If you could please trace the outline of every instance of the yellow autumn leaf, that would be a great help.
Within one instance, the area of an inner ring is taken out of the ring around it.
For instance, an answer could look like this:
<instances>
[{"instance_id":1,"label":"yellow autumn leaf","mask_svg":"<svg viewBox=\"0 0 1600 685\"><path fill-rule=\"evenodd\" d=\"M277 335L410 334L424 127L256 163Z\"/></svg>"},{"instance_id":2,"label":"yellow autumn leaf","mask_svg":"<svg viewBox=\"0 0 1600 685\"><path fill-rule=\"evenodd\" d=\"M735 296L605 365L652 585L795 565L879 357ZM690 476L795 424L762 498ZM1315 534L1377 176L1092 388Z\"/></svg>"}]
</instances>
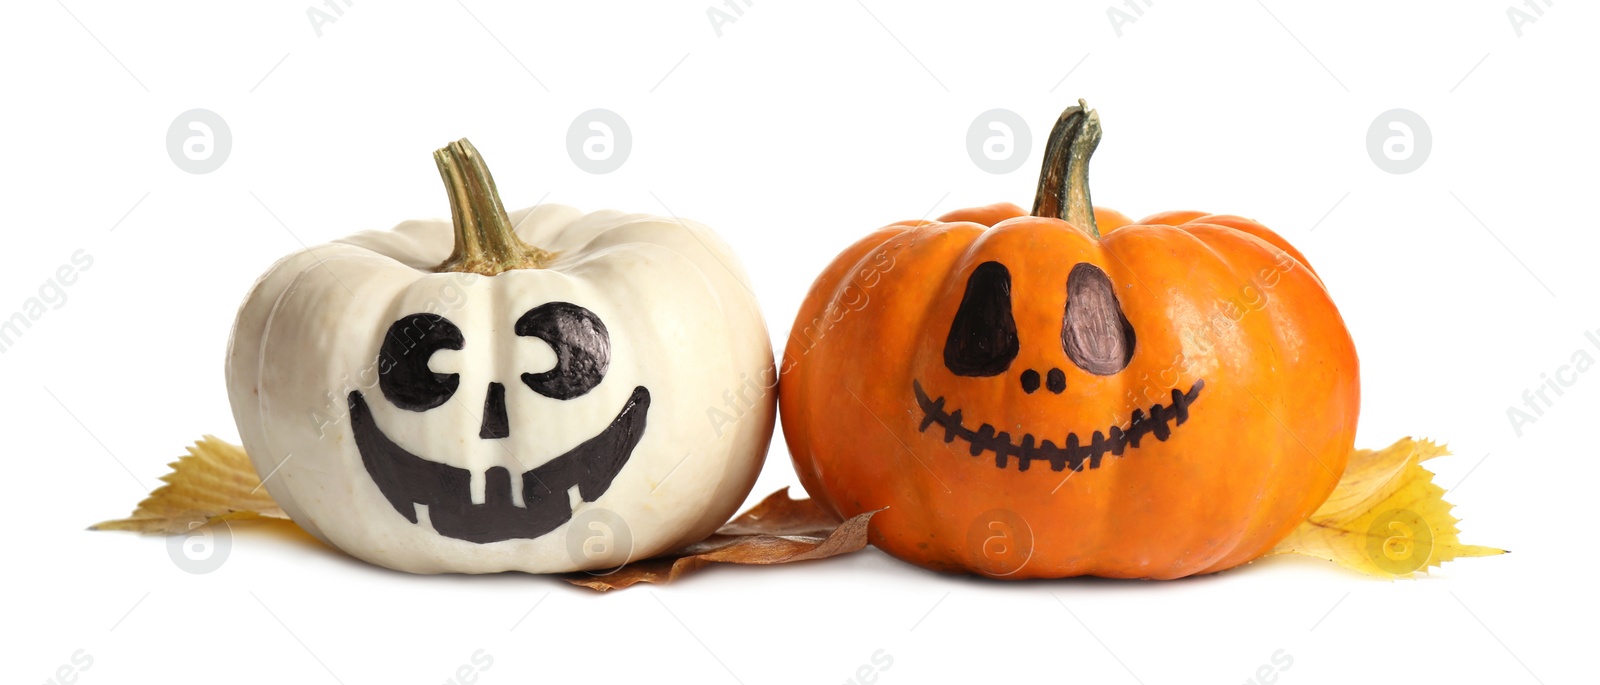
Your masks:
<instances>
[{"instance_id":1,"label":"yellow autumn leaf","mask_svg":"<svg viewBox=\"0 0 1600 685\"><path fill-rule=\"evenodd\" d=\"M1449 453L1446 448L1430 441L1405 438L1382 450L1357 450L1351 454L1344 476L1324 504L1269 554L1295 553L1325 559L1355 570L1385 578L1408 577L1456 558L1504 554L1504 550L1460 543L1456 518L1450 514L1453 506L1443 499L1444 489L1433 483L1433 473L1421 466L1421 462Z\"/></svg>"},{"instance_id":2,"label":"yellow autumn leaf","mask_svg":"<svg viewBox=\"0 0 1600 685\"><path fill-rule=\"evenodd\" d=\"M287 515L268 494L244 450L238 446L208 435L187 449L189 454L170 464L172 471L161 478L166 484L151 492L127 518L103 522L90 527L94 530L122 530L162 534L185 534L194 528L222 520L261 518L288 519Z\"/></svg>"}]
</instances>

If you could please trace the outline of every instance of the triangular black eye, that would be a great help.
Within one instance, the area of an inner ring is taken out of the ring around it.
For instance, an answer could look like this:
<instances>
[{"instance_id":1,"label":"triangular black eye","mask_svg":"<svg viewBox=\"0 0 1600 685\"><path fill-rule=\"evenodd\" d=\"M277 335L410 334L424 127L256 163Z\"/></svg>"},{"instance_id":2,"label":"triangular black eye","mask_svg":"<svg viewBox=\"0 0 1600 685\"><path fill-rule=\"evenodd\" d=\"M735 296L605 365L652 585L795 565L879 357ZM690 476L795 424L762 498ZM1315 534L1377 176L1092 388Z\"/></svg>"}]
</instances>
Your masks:
<instances>
[{"instance_id":1,"label":"triangular black eye","mask_svg":"<svg viewBox=\"0 0 1600 685\"><path fill-rule=\"evenodd\" d=\"M1115 287L1105 272L1092 264L1079 263L1070 272L1067 285L1068 297L1061 335L1064 352L1080 368L1095 375L1113 375L1126 367L1133 356L1136 340L1134 330L1124 314L1115 293Z\"/></svg>"},{"instance_id":2,"label":"triangular black eye","mask_svg":"<svg viewBox=\"0 0 1600 685\"><path fill-rule=\"evenodd\" d=\"M1005 372L1019 352L1019 342L1011 305L1011 283L1008 269L999 262L989 261L978 265L970 276L960 305L952 323L944 349L944 363L951 372L961 376L993 376Z\"/></svg>"}]
</instances>

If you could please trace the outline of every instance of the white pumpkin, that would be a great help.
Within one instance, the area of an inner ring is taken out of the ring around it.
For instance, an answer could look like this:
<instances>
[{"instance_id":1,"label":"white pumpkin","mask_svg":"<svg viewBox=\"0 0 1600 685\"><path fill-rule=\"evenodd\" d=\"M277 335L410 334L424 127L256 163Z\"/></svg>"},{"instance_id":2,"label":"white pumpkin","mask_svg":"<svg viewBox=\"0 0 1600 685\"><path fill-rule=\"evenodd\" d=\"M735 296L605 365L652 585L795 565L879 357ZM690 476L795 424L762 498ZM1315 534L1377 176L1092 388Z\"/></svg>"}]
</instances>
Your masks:
<instances>
[{"instance_id":1,"label":"white pumpkin","mask_svg":"<svg viewBox=\"0 0 1600 685\"><path fill-rule=\"evenodd\" d=\"M435 154L450 193L453 221L409 221L388 232L369 231L285 257L260 278L241 307L230 341L226 368L230 400L243 443L271 495L297 523L321 540L371 563L415 573L520 571L542 573L609 568L698 541L724 523L749 494L773 432L776 375L768 333L744 273L728 247L709 229L694 222L609 211L588 213L548 204L507 214L476 151L464 139Z\"/></svg>"}]
</instances>

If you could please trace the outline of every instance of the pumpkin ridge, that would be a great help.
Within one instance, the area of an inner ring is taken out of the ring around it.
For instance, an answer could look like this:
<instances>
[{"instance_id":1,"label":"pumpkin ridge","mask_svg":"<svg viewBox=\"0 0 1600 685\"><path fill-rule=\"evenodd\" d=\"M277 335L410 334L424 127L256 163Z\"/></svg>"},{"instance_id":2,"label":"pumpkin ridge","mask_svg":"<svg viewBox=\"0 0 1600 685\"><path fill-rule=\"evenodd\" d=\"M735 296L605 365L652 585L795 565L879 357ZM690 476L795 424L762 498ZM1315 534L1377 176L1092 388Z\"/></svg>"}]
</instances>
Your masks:
<instances>
[{"instance_id":1,"label":"pumpkin ridge","mask_svg":"<svg viewBox=\"0 0 1600 685\"><path fill-rule=\"evenodd\" d=\"M921 256L924 261L937 261L941 266L930 271L946 275L932 280L942 289L956 264L962 264L978 240L992 230L977 223L978 230L969 234L971 239L953 231L961 229L960 225L938 222L923 222L900 235L907 236L907 252L921 246L927 252ZM912 331L923 331L935 308L931 306L938 294L938 289L920 292L921 298L912 298L902 283L888 279L884 299L892 303L888 306L911 312L913 318L908 328ZM913 367L926 363L918 353L901 356L895 374L911 375ZM917 507L938 509L939 505L933 501L937 493L931 488L910 493L917 498ZM901 446L911 459L919 464L937 481L939 476L926 464L913 447L902 442ZM898 395L900 391L884 388L884 395ZM891 434L898 443L900 437L891 430ZM948 495L948 485L941 482L943 488ZM862 407L870 413L871 407ZM908 260L914 255L907 255Z\"/></svg>"},{"instance_id":2,"label":"pumpkin ridge","mask_svg":"<svg viewBox=\"0 0 1600 685\"><path fill-rule=\"evenodd\" d=\"M1252 536L1252 531L1260 531L1266 519L1275 513L1269 507L1258 507L1247 515L1243 524L1234 527L1224 541L1220 542L1205 559L1193 566L1202 569L1209 569L1239 553ZM1211 239L1217 236L1196 233L1193 228L1214 226L1187 221L1176 225L1161 225L1168 231L1185 237L1201 247L1230 279L1249 282L1248 278L1241 277L1241 272L1247 272L1257 266L1242 267ZM1274 483L1270 478L1262 478L1255 484L1254 496L1256 501L1273 495ZM1274 450L1268 468L1270 473L1283 473L1284 450ZM1227 227L1215 226L1219 235L1248 235ZM1277 345L1267 345L1271 349L1276 350ZM1271 340L1277 340L1275 331Z\"/></svg>"},{"instance_id":3,"label":"pumpkin ridge","mask_svg":"<svg viewBox=\"0 0 1600 685\"><path fill-rule=\"evenodd\" d=\"M1227 226L1228 232L1219 231L1217 235L1262 248L1278 260L1288 256L1292 264L1280 278L1291 288L1296 279L1304 279L1308 296L1325 303L1338 327L1348 338L1348 332L1321 279L1302 258L1296 259L1295 254L1268 240L1252 233ZM1294 446L1278 455L1278 462L1294 459L1308 459L1314 461L1317 469L1329 471L1334 477L1304 513L1308 518L1317 507L1336 488L1338 476L1344 472L1346 458L1353 445L1348 443L1334 448L1331 457L1337 464L1325 463L1327 456L1315 453L1298 435L1294 435ZM1294 523L1286 521L1278 523L1278 530L1270 534L1265 531L1269 528L1258 521L1256 526L1258 542L1224 560L1240 563L1265 553L1294 530ZM1271 347L1280 359L1285 359L1286 351L1292 347L1285 334L1297 327L1288 324L1290 317L1283 316L1281 307L1272 302L1263 312L1272 317L1272 325L1268 326L1276 343ZM1351 347L1352 372L1359 368L1359 360ZM1359 398L1359 374L1352 386L1352 393ZM1291 390L1283 394L1292 397L1295 393ZM1292 273L1303 270L1303 276ZM1301 343L1299 347L1303 349L1308 345Z\"/></svg>"},{"instance_id":4,"label":"pumpkin ridge","mask_svg":"<svg viewBox=\"0 0 1600 685\"><path fill-rule=\"evenodd\" d=\"M1192 220L1173 227L1197 240L1216 256L1233 279L1257 288L1254 275L1279 268L1279 260L1286 257L1293 263L1287 271L1303 269L1311 281L1307 285L1332 307L1321 281L1304 263L1282 247L1254 234L1231 226ZM1256 509L1238 530L1245 531L1225 546L1226 551L1204 565L1205 572L1231 567L1260 555L1293 529L1293 522L1269 520L1273 512L1264 507ZM1257 402L1282 404L1282 410L1266 409L1279 429L1290 435L1286 448L1273 451L1269 471L1281 474L1298 470L1295 460L1311 459L1324 469L1329 468L1279 417L1283 411L1293 411L1285 398L1294 396L1294 391L1281 388L1277 383L1270 383L1270 394L1258 385L1252 392ZM1253 339L1270 342L1257 347L1257 354L1271 354L1277 367L1292 363L1283 353L1291 346L1283 336L1286 331L1296 328L1277 314L1277 298L1268 297L1261 309L1241 314L1235 325L1264 316L1269 320L1266 325L1257 326ZM1257 499L1274 496L1274 480L1263 478L1256 488ZM1296 278L1291 274L1279 274L1278 278ZM1241 246L1249 246L1251 251L1241 251Z\"/></svg>"}]
</instances>

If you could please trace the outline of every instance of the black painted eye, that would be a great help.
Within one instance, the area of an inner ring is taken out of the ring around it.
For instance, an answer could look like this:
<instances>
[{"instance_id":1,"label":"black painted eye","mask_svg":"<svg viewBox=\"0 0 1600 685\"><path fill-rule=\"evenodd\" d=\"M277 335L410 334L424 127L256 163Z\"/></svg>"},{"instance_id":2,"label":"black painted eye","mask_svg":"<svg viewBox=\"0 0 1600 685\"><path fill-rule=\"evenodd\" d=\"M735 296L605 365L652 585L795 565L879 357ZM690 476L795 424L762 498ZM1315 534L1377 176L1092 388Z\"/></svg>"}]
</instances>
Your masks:
<instances>
[{"instance_id":1,"label":"black painted eye","mask_svg":"<svg viewBox=\"0 0 1600 685\"><path fill-rule=\"evenodd\" d=\"M380 362L387 362L387 367L380 366L380 387L383 394L392 404L403 409L420 412L442 405L453 395L459 385L459 374L434 373L428 366L431 355L440 350L459 350L463 348L464 340L461 330L446 318L433 314L412 314L397 320L389 328L380 351Z\"/></svg>"},{"instance_id":2,"label":"black painted eye","mask_svg":"<svg viewBox=\"0 0 1600 685\"><path fill-rule=\"evenodd\" d=\"M998 261L988 261L977 266L969 278L962 300L953 320L944 349L944 363L951 372L961 376L991 376L1003 373L1017 356L1020 347L1011 305L1011 283L1008 269Z\"/></svg>"},{"instance_id":3,"label":"black painted eye","mask_svg":"<svg viewBox=\"0 0 1600 685\"><path fill-rule=\"evenodd\" d=\"M1115 287L1105 272L1092 264L1079 263L1070 272L1067 287L1068 296L1061 336L1065 353L1080 368L1095 375L1112 375L1124 369L1132 359L1136 342L1134 330L1124 314L1115 293Z\"/></svg>"},{"instance_id":4,"label":"black painted eye","mask_svg":"<svg viewBox=\"0 0 1600 685\"><path fill-rule=\"evenodd\" d=\"M521 379L535 392L554 399L567 400L586 394L601 382L609 366L610 351L608 331L602 321L588 309L567 302L550 302L531 309L516 322L515 333L519 336L529 336L541 339L553 349L557 357L556 366L542 373L523 373Z\"/></svg>"}]
</instances>

